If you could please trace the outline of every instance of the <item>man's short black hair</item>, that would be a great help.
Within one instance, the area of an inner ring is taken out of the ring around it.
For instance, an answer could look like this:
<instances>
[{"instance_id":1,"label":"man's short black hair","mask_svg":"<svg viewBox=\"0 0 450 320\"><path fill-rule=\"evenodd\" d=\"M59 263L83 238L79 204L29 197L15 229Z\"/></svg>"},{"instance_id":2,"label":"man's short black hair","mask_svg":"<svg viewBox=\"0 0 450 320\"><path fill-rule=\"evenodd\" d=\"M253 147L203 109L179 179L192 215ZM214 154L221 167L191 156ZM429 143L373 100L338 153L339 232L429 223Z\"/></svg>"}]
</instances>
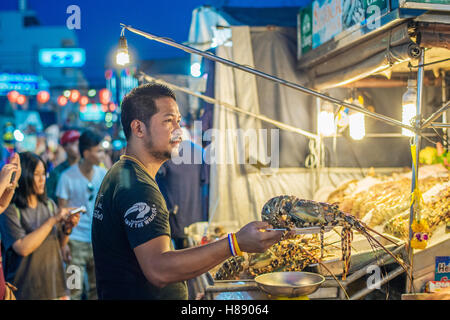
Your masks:
<instances>
[{"instance_id":1,"label":"man's short black hair","mask_svg":"<svg viewBox=\"0 0 450 320\"><path fill-rule=\"evenodd\" d=\"M132 89L124 98L121 105L121 121L124 133L127 140L128 141L131 134L131 122L136 119L142 121L147 125L153 115L158 112L155 102L156 99L166 97L172 98L176 101L175 93L165 85L153 83L148 83Z\"/></svg>"},{"instance_id":2,"label":"man's short black hair","mask_svg":"<svg viewBox=\"0 0 450 320\"><path fill-rule=\"evenodd\" d=\"M100 144L103 139L103 135L102 137L98 132L87 129L81 135L79 139L79 146L78 144L80 155L83 159L83 153L84 151L96 146Z\"/></svg>"}]
</instances>

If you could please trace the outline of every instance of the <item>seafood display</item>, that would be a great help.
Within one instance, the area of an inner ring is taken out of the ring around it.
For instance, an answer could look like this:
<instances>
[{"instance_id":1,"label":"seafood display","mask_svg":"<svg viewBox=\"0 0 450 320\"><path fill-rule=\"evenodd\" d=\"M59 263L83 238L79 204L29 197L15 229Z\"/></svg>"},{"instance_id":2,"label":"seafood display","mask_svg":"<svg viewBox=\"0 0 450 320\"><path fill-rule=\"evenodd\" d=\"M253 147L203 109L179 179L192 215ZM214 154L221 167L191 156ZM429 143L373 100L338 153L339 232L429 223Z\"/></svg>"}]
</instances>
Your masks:
<instances>
[{"instance_id":1,"label":"seafood display","mask_svg":"<svg viewBox=\"0 0 450 320\"><path fill-rule=\"evenodd\" d=\"M283 228L290 229L295 228L316 227L320 227L321 251L323 254L323 234L325 231L325 227L333 227L338 226L342 227L341 240L343 267L343 280L345 280L350 265L351 249L351 242L353 238L353 230L357 231L367 238L370 243L382 249L393 257L396 262L408 273L408 269L404 262L394 255L375 238L369 232L375 233L383 237L381 234L372 229L355 217L340 210L337 205L333 205L326 203L300 199L294 196L279 196L271 199L265 204L262 210L262 220L267 222L276 228Z\"/></svg>"},{"instance_id":2,"label":"seafood display","mask_svg":"<svg viewBox=\"0 0 450 320\"><path fill-rule=\"evenodd\" d=\"M355 180L350 181L330 194L327 201L338 205L339 209L355 216L372 228L378 226L385 232L401 239L408 240L409 233L408 229L411 187L411 179L408 174L394 174L390 176L367 177L359 181ZM419 173L419 188L424 196L424 201L421 215L428 223L432 231L439 225L450 221L449 213L448 190L450 186L450 175L446 169L440 166L424 166Z\"/></svg>"},{"instance_id":3,"label":"seafood display","mask_svg":"<svg viewBox=\"0 0 450 320\"><path fill-rule=\"evenodd\" d=\"M377 183L372 186L367 190L346 197L341 194L340 197L330 196L327 201L331 203L336 203L342 211L346 211L365 222L371 227L375 227L384 223L393 217L408 209L410 205L411 179L405 178L395 180ZM430 177L425 179L419 180L419 189L423 192L427 191L437 184L446 182L449 178L442 178Z\"/></svg>"},{"instance_id":4,"label":"seafood display","mask_svg":"<svg viewBox=\"0 0 450 320\"><path fill-rule=\"evenodd\" d=\"M428 234L430 238L438 226L450 222L450 184L445 184L436 197L434 197L428 201L425 200L425 205L420 212L421 216L427 223L430 229ZM384 226L384 232L391 234L401 239L408 240L409 236L409 217L410 213L408 210L390 219Z\"/></svg>"}]
</instances>

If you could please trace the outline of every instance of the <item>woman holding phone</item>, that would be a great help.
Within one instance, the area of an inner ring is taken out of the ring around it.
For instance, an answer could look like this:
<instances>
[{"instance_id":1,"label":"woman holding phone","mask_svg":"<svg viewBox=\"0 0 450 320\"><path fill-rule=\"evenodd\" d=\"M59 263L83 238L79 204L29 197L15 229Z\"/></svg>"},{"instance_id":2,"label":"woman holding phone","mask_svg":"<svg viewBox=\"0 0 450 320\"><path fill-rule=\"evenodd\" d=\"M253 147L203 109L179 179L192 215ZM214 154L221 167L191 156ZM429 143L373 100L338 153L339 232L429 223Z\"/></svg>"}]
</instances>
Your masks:
<instances>
[{"instance_id":1,"label":"woman holding phone","mask_svg":"<svg viewBox=\"0 0 450 320\"><path fill-rule=\"evenodd\" d=\"M16 186L21 174L20 160L19 156L16 152L10 159L9 163L4 165L1 169L0 174L0 215L4 212L9 205L13 196ZM5 282L4 277L2 266L1 249L0 250L0 300L8 299L12 299L11 291Z\"/></svg>"},{"instance_id":2,"label":"woman holding phone","mask_svg":"<svg viewBox=\"0 0 450 320\"><path fill-rule=\"evenodd\" d=\"M79 214L70 215L70 208L58 208L52 200L47 198L45 189L46 175L46 169L44 161L38 156L30 152L19 153L20 159L21 173L17 188L11 203L0 218L0 232L2 236L4 250L5 268L4 272L6 280L19 289L15 292L17 299L37 300L58 299L67 299L68 293L61 252L61 248L66 245L72 229L79 222Z\"/></svg>"}]
</instances>

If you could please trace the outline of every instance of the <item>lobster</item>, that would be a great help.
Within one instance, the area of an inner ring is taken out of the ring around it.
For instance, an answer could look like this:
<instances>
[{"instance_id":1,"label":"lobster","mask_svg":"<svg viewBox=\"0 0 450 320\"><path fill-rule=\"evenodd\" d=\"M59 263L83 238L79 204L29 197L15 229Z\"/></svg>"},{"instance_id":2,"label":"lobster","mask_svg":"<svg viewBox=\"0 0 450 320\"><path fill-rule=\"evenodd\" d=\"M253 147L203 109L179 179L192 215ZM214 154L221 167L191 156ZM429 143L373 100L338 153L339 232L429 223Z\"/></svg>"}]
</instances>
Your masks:
<instances>
[{"instance_id":1,"label":"lobster","mask_svg":"<svg viewBox=\"0 0 450 320\"><path fill-rule=\"evenodd\" d=\"M343 272L342 279L345 280L349 270L351 253L351 244L353 237L353 230L356 230L366 237L370 243L374 243L388 253L405 271L409 275L408 267L401 259L397 257L368 232L372 232L389 241L395 243L390 239L370 228L364 223L353 216L339 210L338 205L301 199L294 196L283 195L272 198L263 206L261 214L262 220L267 222L276 228L283 228L290 231L295 228L320 227L321 251L321 255L323 258L323 241L325 230L331 228L338 226L342 227L341 238L341 243L343 266Z\"/></svg>"}]
</instances>

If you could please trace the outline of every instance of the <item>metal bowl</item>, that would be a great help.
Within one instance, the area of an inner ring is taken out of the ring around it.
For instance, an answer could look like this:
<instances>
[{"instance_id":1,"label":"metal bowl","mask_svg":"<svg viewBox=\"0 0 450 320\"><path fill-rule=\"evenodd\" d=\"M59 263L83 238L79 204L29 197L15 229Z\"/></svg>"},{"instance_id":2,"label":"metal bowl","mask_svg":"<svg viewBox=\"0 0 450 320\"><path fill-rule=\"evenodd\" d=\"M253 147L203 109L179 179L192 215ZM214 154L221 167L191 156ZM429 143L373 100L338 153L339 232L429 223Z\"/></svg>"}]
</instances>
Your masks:
<instances>
[{"instance_id":1,"label":"metal bowl","mask_svg":"<svg viewBox=\"0 0 450 320\"><path fill-rule=\"evenodd\" d=\"M307 272L275 272L271 273L268 273L257 276L254 280L259 288L266 293L275 296L292 297L305 296L314 293L325 280L323 276L319 274Z\"/></svg>"}]
</instances>

